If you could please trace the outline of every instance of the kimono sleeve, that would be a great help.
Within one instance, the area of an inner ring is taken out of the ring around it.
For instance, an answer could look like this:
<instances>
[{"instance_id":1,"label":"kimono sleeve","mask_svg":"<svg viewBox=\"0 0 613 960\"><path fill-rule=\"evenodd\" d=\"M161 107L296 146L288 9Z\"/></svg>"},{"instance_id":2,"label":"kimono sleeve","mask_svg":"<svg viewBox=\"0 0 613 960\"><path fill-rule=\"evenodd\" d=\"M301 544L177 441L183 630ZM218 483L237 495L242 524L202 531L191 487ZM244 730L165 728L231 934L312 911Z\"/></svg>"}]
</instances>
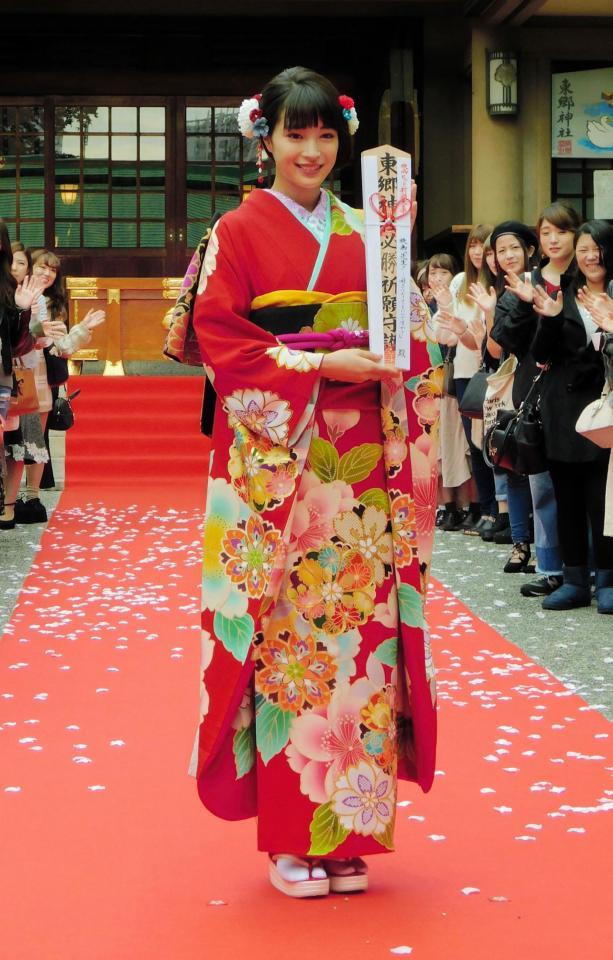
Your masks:
<instances>
[{"instance_id":1,"label":"kimono sleeve","mask_svg":"<svg viewBox=\"0 0 613 960\"><path fill-rule=\"evenodd\" d=\"M289 445L299 431L306 411L315 401L319 385L319 368L324 355L288 349L271 334L248 320L253 296L230 230L223 218L212 231L205 257L194 308L194 326L206 371L227 416L230 427L240 422L252 432L263 436L274 444Z\"/></svg>"}]
</instances>

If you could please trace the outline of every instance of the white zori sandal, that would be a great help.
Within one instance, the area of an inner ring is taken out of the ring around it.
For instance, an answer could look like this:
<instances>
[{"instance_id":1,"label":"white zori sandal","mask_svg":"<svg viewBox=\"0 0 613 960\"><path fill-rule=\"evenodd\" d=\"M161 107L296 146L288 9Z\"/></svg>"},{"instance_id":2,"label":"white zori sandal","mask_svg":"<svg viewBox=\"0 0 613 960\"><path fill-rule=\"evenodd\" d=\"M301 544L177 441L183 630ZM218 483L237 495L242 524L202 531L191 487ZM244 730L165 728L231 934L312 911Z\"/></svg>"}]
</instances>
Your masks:
<instances>
[{"instance_id":1,"label":"white zori sandal","mask_svg":"<svg viewBox=\"0 0 613 960\"><path fill-rule=\"evenodd\" d=\"M330 892L338 893L365 891L368 887L368 869L366 863L360 858L354 858L343 860L334 860L324 859L323 863L329 879Z\"/></svg>"},{"instance_id":2,"label":"white zori sandal","mask_svg":"<svg viewBox=\"0 0 613 960\"><path fill-rule=\"evenodd\" d=\"M272 885L278 890L288 896L298 898L324 896L329 893L330 885L326 871L317 861L311 862L291 855L279 854L269 856L269 875Z\"/></svg>"}]
</instances>

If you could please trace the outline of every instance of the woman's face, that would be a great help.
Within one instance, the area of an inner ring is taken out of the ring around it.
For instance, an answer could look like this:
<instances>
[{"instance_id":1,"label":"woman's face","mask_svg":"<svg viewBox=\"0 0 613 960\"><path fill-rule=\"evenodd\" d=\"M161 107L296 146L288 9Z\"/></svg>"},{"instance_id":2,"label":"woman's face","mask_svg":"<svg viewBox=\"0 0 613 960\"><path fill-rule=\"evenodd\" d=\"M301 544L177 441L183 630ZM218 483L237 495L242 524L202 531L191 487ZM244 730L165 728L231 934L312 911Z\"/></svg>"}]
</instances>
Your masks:
<instances>
[{"instance_id":1,"label":"woman's face","mask_svg":"<svg viewBox=\"0 0 613 960\"><path fill-rule=\"evenodd\" d=\"M592 237L588 234L582 234L578 237L575 253L579 269L589 283L595 286L601 286L604 290L604 283L606 275L606 271L601 262L601 253L599 248Z\"/></svg>"},{"instance_id":2,"label":"woman's face","mask_svg":"<svg viewBox=\"0 0 613 960\"><path fill-rule=\"evenodd\" d=\"M57 274L57 269L54 267L46 263L36 263L33 268L33 276L42 282L44 290L48 289L55 281Z\"/></svg>"},{"instance_id":3,"label":"woman's face","mask_svg":"<svg viewBox=\"0 0 613 960\"><path fill-rule=\"evenodd\" d=\"M28 274L29 267L27 257L23 251L18 251L13 254L11 269L11 274L18 283L22 283L25 278Z\"/></svg>"},{"instance_id":4,"label":"woman's face","mask_svg":"<svg viewBox=\"0 0 613 960\"><path fill-rule=\"evenodd\" d=\"M484 248L482 242L478 240L472 240L469 246L468 255L471 262L476 271L480 270L482 265Z\"/></svg>"},{"instance_id":5,"label":"woman's face","mask_svg":"<svg viewBox=\"0 0 613 960\"><path fill-rule=\"evenodd\" d=\"M518 237L512 234L505 234L500 236L496 239L495 250L498 263L503 273L511 272L518 273L525 271L525 259L524 250Z\"/></svg>"},{"instance_id":6,"label":"woman's face","mask_svg":"<svg viewBox=\"0 0 613 960\"><path fill-rule=\"evenodd\" d=\"M497 268L495 254L493 249L489 248L485 255L485 259L488 267L493 275L497 275Z\"/></svg>"},{"instance_id":7,"label":"woman's face","mask_svg":"<svg viewBox=\"0 0 613 960\"><path fill-rule=\"evenodd\" d=\"M433 291L442 286L449 287L453 276L452 272L444 268L436 266L431 266L428 271L428 284L432 289Z\"/></svg>"},{"instance_id":8,"label":"woman's face","mask_svg":"<svg viewBox=\"0 0 613 960\"><path fill-rule=\"evenodd\" d=\"M553 261L569 261L573 258L574 238L574 234L571 230L567 230L556 226L546 219L542 221L539 232L539 241L543 255Z\"/></svg>"},{"instance_id":9,"label":"woman's face","mask_svg":"<svg viewBox=\"0 0 613 960\"><path fill-rule=\"evenodd\" d=\"M309 200L313 197L333 170L336 160L339 144L337 130L324 126L321 120L317 126L289 130L284 128L284 117L281 117L273 131L272 135L265 139L265 145L274 158L275 166L275 188L298 201Z\"/></svg>"}]
</instances>

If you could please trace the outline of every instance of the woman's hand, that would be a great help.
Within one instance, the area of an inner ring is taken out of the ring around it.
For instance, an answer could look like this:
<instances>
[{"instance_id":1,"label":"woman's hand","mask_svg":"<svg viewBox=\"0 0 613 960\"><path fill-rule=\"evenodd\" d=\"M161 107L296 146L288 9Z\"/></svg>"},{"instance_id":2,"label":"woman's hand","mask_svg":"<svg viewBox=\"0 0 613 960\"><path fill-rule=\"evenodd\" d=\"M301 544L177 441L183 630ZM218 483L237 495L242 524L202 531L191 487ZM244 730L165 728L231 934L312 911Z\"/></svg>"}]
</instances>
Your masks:
<instances>
[{"instance_id":1,"label":"woman's hand","mask_svg":"<svg viewBox=\"0 0 613 960\"><path fill-rule=\"evenodd\" d=\"M497 298L495 290L493 286L489 287L489 293L485 288L482 283L479 282L470 284L467 295L485 314L492 314L495 310L497 302Z\"/></svg>"},{"instance_id":2,"label":"woman's hand","mask_svg":"<svg viewBox=\"0 0 613 960\"><path fill-rule=\"evenodd\" d=\"M385 379L402 380L402 372L395 367L384 363L381 356L367 350L349 348L331 352L325 355L320 367L320 373L327 378L352 383L361 383L372 380L379 381Z\"/></svg>"},{"instance_id":3,"label":"woman's hand","mask_svg":"<svg viewBox=\"0 0 613 960\"><path fill-rule=\"evenodd\" d=\"M39 296L43 289L42 284L32 276L26 276L22 283L18 285L15 294L15 304L21 310L26 310L31 309L33 303Z\"/></svg>"},{"instance_id":4,"label":"woman's hand","mask_svg":"<svg viewBox=\"0 0 613 960\"><path fill-rule=\"evenodd\" d=\"M102 310L96 310L90 309L85 316L82 322L89 331L106 321L106 313Z\"/></svg>"},{"instance_id":5,"label":"woman's hand","mask_svg":"<svg viewBox=\"0 0 613 960\"><path fill-rule=\"evenodd\" d=\"M505 289L512 293L525 303L532 303L534 298L534 288L532 283L520 278L515 272L509 271L505 276Z\"/></svg>"},{"instance_id":6,"label":"woman's hand","mask_svg":"<svg viewBox=\"0 0 613 960\"><path fill-rule=\"evenodd\" d=\"M472 335L478 348L480 348L486 335L486 330L481 318L477 317L472 317L467 323L468 332Z\"/></svg>"},{"instance_id":7,"label":"woman's hand","mask_svg":"<svg viewBox=\"0 0 613 960\"><path fill-rule=\"evenodd\" d=\"M448 310L454 300L448 286L443 281L434 279L429 284L429 285L439 310Z\"/></svg>"},{"instance_id":8,"label":"woman's hand","mask_svg":"<svg viewBox=\"0 0 613 960\"><path fill-rule=\"evenodd\" d=\"M468 327L466 322L462 319L455 316L448 309L440 309L436 316L436 321L439 325L455 334L456 336L461 337L467 332Z\"/></svg>"},{"instance_id":9,"label":"woman's hand","mask_svg":"<svg viewBox=\"0 0 613 960\"><path fill-rule=\"evenodd\" d=\"M544 317L555 317L562 313L563 306L563 296L562 291L558 291L555 300L551 298L542 286L538 285L534 288L534 299L533 303L535 312Z\"/></svg>"},{"instance_id":10,"label":"woman's hand","mask_svg":"<svg viewBox=\"0 0 613 960\"><path fill-rule=\"evenodd\" d=\"M47 320L42 322L43 331L46 337L53 339L58 339L66 334L66 328L62 321Z\"/></svg>"},{"instance_id":11,"label":"woman's hand","mask_svg":"<svg viewBox=\"0 0 613 960\"><path fill-rule=\"evenodd\" d=\"M577 298L582 305L587 309L596 324L607 333L613 333L613 300L605 292L597 294L585 287L580 287L577 292Z\"/></svg>"}]
</instances>

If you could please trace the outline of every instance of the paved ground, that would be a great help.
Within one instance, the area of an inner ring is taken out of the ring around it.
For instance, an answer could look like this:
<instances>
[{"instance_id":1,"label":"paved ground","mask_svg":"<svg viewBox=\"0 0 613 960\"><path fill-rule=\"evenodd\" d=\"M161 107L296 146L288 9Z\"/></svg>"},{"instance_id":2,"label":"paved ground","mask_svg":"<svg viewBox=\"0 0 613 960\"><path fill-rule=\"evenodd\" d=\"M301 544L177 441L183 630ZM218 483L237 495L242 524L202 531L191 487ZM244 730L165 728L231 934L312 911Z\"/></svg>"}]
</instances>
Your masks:
<instances>
[{"instance_id":1,"label":"paved ground","mask_svg":"<svg viewBox=\"0 0 613 960\"><path fill-rule=\"evenodd\" d=\"M595 607L562 613L544 612L538 599L523 599L518 591L525 576L501 573L510 548L483 543L479 538L466 537L460 533L442 533L438 532L434 557L434 575L474 612L584 698L591 705L613 719L613 618L597 614ZM24 579L36 554L43 525L18 526L14 531L0 533L1 582L0 587L0 631L8 620ZM42 498L50 512L59 500L60 491L43 491Z\"/></svg>"},{"instance_id":2,"label":"paved ground","mask_svg":"<svg viewBox=\"0 0 613 960\"><path fill-rule=\"evenodd\" d=\"M592 607L565 612L544 612L538 598L523 598L518 592L527 575L519 574L503 574L502 569L508 557L510 547L486 544L479 538L465 536L461 533L438 533L433 564L435 576L473 611L538 662L545 666L564 683L609 717L613 719L613 617L597 614L595 600Z\"/></svg>"}]
</instances>

